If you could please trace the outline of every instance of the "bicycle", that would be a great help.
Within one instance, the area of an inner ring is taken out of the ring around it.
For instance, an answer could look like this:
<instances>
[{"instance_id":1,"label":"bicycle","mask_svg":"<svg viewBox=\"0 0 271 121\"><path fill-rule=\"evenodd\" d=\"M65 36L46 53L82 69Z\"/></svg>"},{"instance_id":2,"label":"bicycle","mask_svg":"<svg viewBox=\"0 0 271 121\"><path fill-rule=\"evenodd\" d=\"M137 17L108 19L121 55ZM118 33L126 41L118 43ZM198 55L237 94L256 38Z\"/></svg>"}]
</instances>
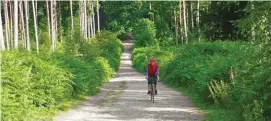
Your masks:
<instances>
[{"instance_id":1,"label":"bicycle","mask_svg":"<svg viewBox=\"0 0 271 121\"><path fill-rule=\"evenodd\" d=\"M151 90L150 97L151 95L151 100L154 104L154 97L156 88L156 84L154 83L155 81L154 77L149 77L148 79L152 80L151 81Z\"/></svg>"}]
</instances>

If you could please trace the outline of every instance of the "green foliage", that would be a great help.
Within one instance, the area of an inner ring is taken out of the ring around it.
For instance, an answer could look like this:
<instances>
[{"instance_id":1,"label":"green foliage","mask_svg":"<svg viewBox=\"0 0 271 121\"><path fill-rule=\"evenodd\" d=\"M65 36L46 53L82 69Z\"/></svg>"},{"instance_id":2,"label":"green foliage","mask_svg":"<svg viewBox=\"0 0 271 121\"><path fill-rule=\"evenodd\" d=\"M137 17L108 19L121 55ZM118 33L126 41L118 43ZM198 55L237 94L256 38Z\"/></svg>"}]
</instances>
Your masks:
<instances>
[{"instance_id":1,"label":"green foliage","mask_svg":"<svg viewBox=\"0 0 271 121\"><path fill-rule=\"evenodd\" d=\"M270 102L271 98L270 89L270 69L270 49L265 48L270 48L270 44L262 47L257 45L252 45L247 43L235 42L218 42L199 43L187 45L180 47L169 47L165 48L161 47L160 50L154 47L135 48L133 52L133 62L134 66L138 71L143 72L147 62L151 56L158 57L157 58L161 73L160 77L163 82L178 88L179 87L187 89L197 97L197 100L201 100L204 104L213 105L225 110L223 117L229 118L231 120L261 120L270 118ZM231 67L233 68L234 80L230 79ZM254 104L250 104L256 100L257 100ZM213 80L220 80L218 81L211 81Z\"/></svg>"},{"instance_id":2,"label":"green foliage","mask_svg":"<svg viewBox=\"0 0 271 121\"><path fill-rule=\"evenodd\" d=\"M155 40L156 33L156 29L154 23L148 19L139 19L134 25L133 35L135 36L135 47L142 46L142 47L147 46L149 46L157 44L157 42Z\"/></svg>"},{"instance_id":3,"label":"green foliage","mask_svg":"<svg viewBox=\"0 0 271 121\"><path fill-rule=\"evenodd\" d=\"M270 36L271 22L268 20L271 18L271 14L267 11L271 11L271 4L270 2L262 1L261 2L253 1L254 2L249 2L249 4L245 7L244 12L246 13L244 17L240 19L235 22L235 26L236 26L240 29L239 33L245 38L249 38L249 42L250 41L253 43L266 43L270 42L271 39Z\"/></svg>"},{"instance_id":4,"label":"green foliage","mask_svg":"<svg viewBox=\"0 0 271 121\"><path fill-rule=\"evenodd\" d=\"M21 120L47 120L51 118L60 107L62 103L72 99L73 97L77 97L81 95L92 95L97 94L101 85L109 80L114 75L120 64L120 59L123 49L122 43L117 38L114 34L103 30L98 37L88 41L81 39L81 35L75 35L70 40L66 40L57 52L53 53L48 52L46 46L42 48L39 54L34 54L22 51L20 52L16 52L8 51L2 52L2 88L1 93L2 97L1 106L1 116L2 120L10 120L14 121Z\"/></svg>"},{"instance_id":5,"label":"green foliage","mask_svg":"<svg viewBox=\"0 0 271 121\"><path fill-rule=\"evenodd\" d=\"M72 86L73 82L70 80L74 77L69 71L59 67L57 63L53 63L53 60L44 60L40 58L34 54L30 54L27 52L3 52L2 69L2 81L1 79L2 87L1 95L2 97L1 106L2 116L2 120L36 120L42 118L42 119L50 117L52 110L62 101L70 97L73 90ZM42 115L44 117L39 117Z\"/></svg>"},{"instance_id":6,"label":"green foliage","mask_svg":"<svg viewBox=\"0 0 271 121\"><path fill-rule=\"evenodd\" d=\"M245 106L244 107L244 112L243 117L244 117L246 121L256 121L254 120L260 121L264 121L264 119L262 115L263 113L263 104L260 102L256 100L255 99L252 103Z\"/></svg>"}]
</instances>

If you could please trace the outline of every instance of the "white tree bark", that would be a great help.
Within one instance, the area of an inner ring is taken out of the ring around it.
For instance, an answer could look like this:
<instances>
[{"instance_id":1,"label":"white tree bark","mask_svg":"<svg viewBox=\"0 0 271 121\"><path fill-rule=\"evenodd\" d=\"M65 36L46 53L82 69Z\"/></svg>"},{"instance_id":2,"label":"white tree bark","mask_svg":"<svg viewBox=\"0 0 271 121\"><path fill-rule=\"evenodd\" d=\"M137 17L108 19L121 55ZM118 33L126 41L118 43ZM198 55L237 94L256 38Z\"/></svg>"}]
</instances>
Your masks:
<instances>
[{"instance_id":1,"label":"white tree bark","mask_svg":"<svg viewBox=\"0 0 271 121\"><path fill-rule=\"evenodd\" d=\"M183 28L182 23L183 23L182 18L182 3L181 5L182 1L180 0L179 3L180 10L179 17L180 33L182 45L184 44L183 32Z\"/></svg>"},{"instance_id":2,"label":"white tree bark","mask_svg":"<svg viewBox=\"0 0 271 121\"><path fill-rule=\"evenodd\" d=\"M100 24L99 11L100 5L99 4L99 0L97 0L97 8L96 6L97 10L96 8L97 12L97 21L98 23L97 22L98 26L98 34L100 31Z\"/></svg>"},{"instance_id":3,"label":"white tree bark","mask_svg":"<svg viewBox=\"0 0 271 121\"><path fill-rule=\"evenodd\" d=\"M190 10L191 14L190 12L191 20L192 27L191 29L192 31L194 27L193 14L193 3L194 2L190 1L190 8L191 12Z\"/></svg>"},{"instance_id":4,"label":"white tree bark","mask_svg":"<svg viewBox=\"0 0 271 121\"><path fill-rule=\"evenodd\" d=\"M12 1L9 1L9 7L10 11L9 9L10 21L10 41L11 49L14 48L14 42L11 40L14 40L14 30L13 32L14 28L13 27L14 23L14 19L13 21L14 17L14 13L13 9L14 7L12 5Z\"/></svg>"},{"instance_id":5,"label":"white tree bark","mask_svg":"<svg viewBox=\"0 0 271 121\"><path fill-rule=\"evenodd\" d=\"M55 49L55 24L54 21L55 23L54 16L55 12L54 11L54 6L55 8L54 4L55 6L54 1L51 1L51 33L52 37L51 35L52 39L51 42L52 40L52 49L54 53Z\"/></svg>"},{"instance_id":6,"label":"white tree bark","mask_svg":"<svg viewBox=\"0 0 271 121\"><path fill-rule=\"evenodd\" d=\"M86 7L87 5L86 4L86 0L84 0L84 36L87 40L87 12L86 9L87 11Z\"/></svg>"},{"instance_id":7,"label":"white tree bark","mask_svg":"<svg viewBox=\"0 0 271 121\"><path fill-rule=\"evenodd\" d=\"M5 27L6 41L7 48L9 51L10 47L10 30L9 26L10 28L9 21L9 17L7 5L8 2L6 1L8 0L4 1L4 5L5 19Z\"/></svg>"},{"instance_id":8,"label":"white tree bark","mask_svg":"<svg viewBox=\"0 0 271 121\"><path fill-rule=\"evenodd\" d=\"M22 7L23 5L23 1L20 1L19 7L20 11L22 26L22 38L23 44L25 48L27 47L26 40L25 29L24 16Z\"/></svg>"},{"instance_id":9,"label":"white tree bark","mask_svg":"<svg viewBox=\"0 0 271 121\"><path fill-rule=\"evenodd\" d=\"M93 28L92 15L92 13L89 17L90 25L91 33L91 37L95 36L94 35Z\"/></svg>"},{"instance_id":10,"label":"white tree bark","mask_svg":"<svg viewBox=\"0 0 271 121\"><path fill-rule=\"evenodd\" d=\"M252 42L255 42L255 27L253 23L251 26L251 32ZM254 10L254 5L252 1L251 4L251 9Z\"/></svg>"},{"instance_id":11,"label":"white tree bark","mask_svg":"<svg viewBox=\"0 0 271 121\"><path fill-rule=\"evenodd\" d=\"M25 7L25 11L26 25L26 38L27 46L27 50L30 51L30 45L29 32L29 27L28 22L29 12L28 5L28 1L24 1L25 5L24 3Z\"/></svg>"},{"instance_id":12,"label":"white tree bark","mask_svg":"<svg viewBox=\"0 0 271 121\"><path fill-rule=\"evenodd\" d=\"M71 18L71 33L73 34L74 33L74 29L73 18L73 11L72 4L72 0L70 0L70 4Z\"/></svg>"},{"instance_id":13,"label":"white tree bark","mask_svg":"<svg viewBox=\"0 0 271 121\"><path fill-rule=\"evenodd\" d=\"M198 32L198 41L200 42L201 41L200 34L200 27L199 22L200 24L200 18L199 20L200 12L199 14L200 9L199 4L200 6L199 0L197 2L197 20L196 18Z\"/></svg>"},{"instance_id":14,"label":"white tree bark","mask_svg":"<svg viewBox=\"0 0 271 121\"><path fill-rule=\"evenodd\" d=\"M183 13L184 27L185 39L186 45L188 43L187 36L187 28L186 17L187 19L186 14L186 7L185 0L183 0Z\"/></svg>"},{"instance_id":15,"label":"white tree bark","mask_svg":"<svg viewBox=\"0 0 271 121\"><path fill-rule=\"evenodd\" d=\"M2 21L2 17L0 17L0 38L1 50L5 50L4 38L3 34ZM2 11L1 5L2 7L1 3L2 3L0 0L0 15L2 15L1 9Z\"/></svg>"},{"instance_id":16,"label":"white tree bark","mask_svg":"<svg viewBox=\"0 0 271 121\"><path fill-rule=\"evenodd\" d=\"M17 49L18 47L18 1L16 0L14 2L14 48Z\"/></svg>"},{"instance_id":17,"label":"white tree bark","mask_svg":"<svg viewBox=\"0 0 271 121\"><path fill-rule=\"evenodd\" d=\"M38 28L36 19L35 14L36 16L35 5L34 0L32 0L33 11L34 19L34 25L35 31L36 45L36 50L38 54L39 52L39 47L38 34Z\"/></svg>"},{"instance_id":18,"label":"white tree bark","mask_svg":"<svg viewBox=\"0 0 271 121\"><path fill-rule=\"evenodd\" d=\"M89 38L93 37L92 36L91 27L92 27L91 23L92 25L91 20L91 16L88 16L88 30Z\"/></svg>"},{"instance_id":19,"label":"white tree bark","mask_svg":"<svg viewBox=\"0 0 271 121\"><path fill-rule=\"evenodd\" d=\"M47 26L48 29L48 33L50 37L51 35L51 29L50 22L51 24L50 19L49 3L48 0L46 0L46 5L47 17L47 21L48 27Z\"/></svg>"},{"instance_id":20,"label":"white tree bark","mask_svg":"<svg viewBox=\"0 0 271 121\"><path fill-rule=\"evenodd\" d=\"M83 26L84 22L83 19L84 21L83 16L83 2L81 1L79 1L80 5L79 7L80 9L80 34L83 34L84 30L83 31L84 26L84 24Z\"/></svg>"},{"instance_id":21,"label":"white tree bark","mask_svg":"<svg viewBox=\"0 0 271 121\"><path fill-rule=\"evenodd\" d=\"M95 28L96 30L95 22L95 18L94 5L94 1L92 4L92 15L93 29L93 34L95 37L96 31Z\"/></svg>"}]
</instances>

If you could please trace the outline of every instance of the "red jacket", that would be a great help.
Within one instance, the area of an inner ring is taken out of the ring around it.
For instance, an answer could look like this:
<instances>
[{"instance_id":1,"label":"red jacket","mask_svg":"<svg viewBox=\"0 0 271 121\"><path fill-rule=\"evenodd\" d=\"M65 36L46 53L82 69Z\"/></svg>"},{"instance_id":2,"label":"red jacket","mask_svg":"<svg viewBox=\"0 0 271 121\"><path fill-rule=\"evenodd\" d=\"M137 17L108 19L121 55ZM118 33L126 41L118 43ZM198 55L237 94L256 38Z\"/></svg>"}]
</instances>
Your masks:
<instances>
[{"instance_id":1,"label":"red jacket","mask_svg":"<svg viewBox=\"0 0 271 121\"><path fill-rule=\"evenodd\" d=\"M154 65L150 64L148 64L146 72L147 77L148 76L155 76L159 75L159 73L158 64L155 63Z\"/></svg>"}]
</instances>

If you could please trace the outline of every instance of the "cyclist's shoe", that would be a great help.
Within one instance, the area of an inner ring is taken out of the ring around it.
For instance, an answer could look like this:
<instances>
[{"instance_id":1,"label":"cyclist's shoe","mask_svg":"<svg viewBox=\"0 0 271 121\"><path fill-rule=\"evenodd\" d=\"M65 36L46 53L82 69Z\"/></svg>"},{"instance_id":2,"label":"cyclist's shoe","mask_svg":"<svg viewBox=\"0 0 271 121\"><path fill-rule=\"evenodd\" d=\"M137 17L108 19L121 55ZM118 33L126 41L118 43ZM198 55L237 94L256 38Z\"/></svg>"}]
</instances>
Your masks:
<instances>
[{"instance_id":1,"label":"cyclist's shoe","mask_svg":"<svg viewBox=\"0 0 271 121\"><path fill-rule=\"evenodd\" d=\"M151 91L148 91L147 94L151 94Z\"/></svg>"},{"instance_id":2,"label":"cyclist's shoe","mask_svg":"<svg viewBox=\"0 0 271 121\"><path fill-rule=\"evenodd\" d=\"M155 90L155 95L157 95L157 90Z\"/></svg>"}]
</instances>

